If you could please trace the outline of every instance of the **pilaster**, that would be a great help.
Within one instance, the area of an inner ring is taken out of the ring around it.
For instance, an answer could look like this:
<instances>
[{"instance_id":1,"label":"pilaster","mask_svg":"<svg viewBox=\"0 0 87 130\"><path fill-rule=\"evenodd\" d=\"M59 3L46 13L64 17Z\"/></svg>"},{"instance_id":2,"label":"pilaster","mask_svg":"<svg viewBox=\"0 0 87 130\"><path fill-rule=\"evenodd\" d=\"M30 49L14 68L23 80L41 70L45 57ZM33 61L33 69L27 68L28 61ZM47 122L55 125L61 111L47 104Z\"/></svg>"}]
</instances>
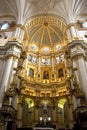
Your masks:
<instances>
[{"instance_id":1,"label":"pilaster","mask_svg":"<svg viewBox=\"0 0 87 130\"><path fill-rule=\"evenodd\" d=\"M87 86L86 88L87 84L87 78L86 63L86 59L85 61L86 57L86 53L87 47L86 43L82 42L84 41L79 40L76 40L72 41L72 42L68 44L67 53L67 57L68 61L70 58L71 62L71 66L70 69L71 75L70 73L71 78L70 78L72 93L74 96L73 95L73 100L78 100L76 102L80 99L84 97L84 95L87 99ZM74 108L77 107L79 106L75 105L75 101L74 102Z\"/></svg>"},{"instance_id":2,"label":"pilaster","mask_svg":"<svg viewBox=\"0 0 87 130\"><path fill-rule=\"evenodd\" d=\"M3 71L2 69L3 73L0 85L1 86L0 89L0 104L4 103L3 102L3 98L4 100L5 93L11 97L12 96L17 92L16 89L16 85L18 84L14 84L12 83L14 79L14 75L16 74L16 71L18 59L20 59L20 57L21 53L25 50L23 50L23 46L19 43L16 41L9 41L6 45L2 47L1 45L0 47L1 53L0 58L3 54L4 60L4 67ZM16 62L15 60L16 58Z\"/></svg>"}]
</instances>

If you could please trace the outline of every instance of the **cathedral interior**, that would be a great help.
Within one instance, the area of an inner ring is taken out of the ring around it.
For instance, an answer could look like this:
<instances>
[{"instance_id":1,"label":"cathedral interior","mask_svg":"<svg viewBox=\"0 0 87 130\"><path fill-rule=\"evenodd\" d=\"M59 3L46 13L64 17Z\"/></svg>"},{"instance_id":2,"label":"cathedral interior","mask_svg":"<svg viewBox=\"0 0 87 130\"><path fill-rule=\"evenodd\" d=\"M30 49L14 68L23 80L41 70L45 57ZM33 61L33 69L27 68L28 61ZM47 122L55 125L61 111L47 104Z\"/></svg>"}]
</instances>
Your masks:
<instances>
[{"instance_id":1,"label":"cathedral interior","mask_svg":"<svg viewBox=\"0 0 87 130\"><path fill-rule=\"evenodd\" d=\"M87 0L0 0L0 130L87 130Z\"/></svg>"}]
</instances>

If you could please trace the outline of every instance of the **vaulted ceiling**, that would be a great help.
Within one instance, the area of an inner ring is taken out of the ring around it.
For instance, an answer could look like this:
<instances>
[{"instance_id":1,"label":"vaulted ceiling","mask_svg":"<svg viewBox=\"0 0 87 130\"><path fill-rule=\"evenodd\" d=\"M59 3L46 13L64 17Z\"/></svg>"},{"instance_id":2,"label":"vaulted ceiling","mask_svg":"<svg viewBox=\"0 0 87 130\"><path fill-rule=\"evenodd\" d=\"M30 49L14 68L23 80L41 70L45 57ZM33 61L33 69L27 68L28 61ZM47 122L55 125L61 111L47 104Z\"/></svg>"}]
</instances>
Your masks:
<instances>
[{"instance_id":1,"label":"vaulted ceiling","mask_svg":"<svg viewBox=\"0 0 87 130\"><path fill-rule=\"evenodd\" d=\"M0 23L2 22L2 18L4 19L3 21L5 21L7 17L8 18L12 21L12 20L19 24L25 25L27 29L29 40L29 42L34 43L35 43L40 47L45 46L45 45L53 47L55 44L56 43L60 42L63 43L64 33L65 26L69 25L68 24L77 22L79 20L87 20L87 0L0 0ZM61 23L63 24L58 24L56 23ZM34 21L38 21L38 23L36 22ZM32 28L31 26L32 24ZM62 25L62 29L61 27ZM67 36L66 37L67 39Z\"/></svg>"},{"instance_id":2,"label":"vaulted ceiling","mask_svg":"<svg viewBox=\"0 0 87 130\"><path fill-rule=\"evenodd\" d=\"M45 14L44 15L50 14L54 14L61 17L65 20L67 24L71 22L74 22L79 19L84 19L82 18L86 19L87 17L87 0L0 0L0 16L7 15L11 15L15 17L18 23L24 24L29 18L30 17L40 14L39 15Z\"/></svg>"}]
</instances>

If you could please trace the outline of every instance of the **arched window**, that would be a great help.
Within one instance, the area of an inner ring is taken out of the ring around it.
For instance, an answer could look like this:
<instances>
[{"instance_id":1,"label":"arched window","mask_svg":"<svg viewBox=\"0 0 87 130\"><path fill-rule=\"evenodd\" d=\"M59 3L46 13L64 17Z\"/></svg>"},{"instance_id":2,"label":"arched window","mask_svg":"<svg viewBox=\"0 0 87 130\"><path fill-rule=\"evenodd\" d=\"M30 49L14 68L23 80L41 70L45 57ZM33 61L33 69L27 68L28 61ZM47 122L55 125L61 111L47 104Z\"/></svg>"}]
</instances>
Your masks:
<instances>
[{"instance_id":1,"label":"arched window","mask_svg":"<svg viewBox=\"0 0 87 130\"><path fill-rule=\"evenodd\" d=\"M64 76L62 67L61 69L58 70L58 77L60 78Z\"/></svg>"},{"instance_id":2,"label":"arched window","mask_svg":"<svg viewBox=\"0 0 87 130\"><path fill-rule=\"evenodd\" d=\"M25 101L27 102L28 108L34 107L34 101L30 98L26 98Z\"/></svg>"},{"instance_id":3,"label":"arched window","mask_svg":"<svg viewBox=\"0 0 87 130\"><path fill-rule=\"evenodd\" d=\"M32 56L33 55L29 54L28 59L28 61L32 61Z\"/></svg>"},{"instance_id":4,"label":"arched window","mask_svg":"<svg viewBox=\"0 0 87 130\"><path fill-rule=\"evenodd\" d=\"M31 67L29 70L29 76L33 78L34 78L34 71Z\"/></svg>"},{"instance_id":5,"label":"arched window","mask_svg":"<svg viewBox=\"0 0 87 130\"><path fill-rule=\"evenodd\" d=\"M4 22L1 27L0 29L2 29L0 30L8 29L10 26L8 22Z\"/></svg>"},{"instance_id":6,"label":"arched window","mask_svg":"<svg viewBox=\"0 0 87 130\"><path fill-rule=\"evenodd\" d=\"M48 71L44 71L43 74L43 79L49 79L49 72Z\"/></svg>"}]
</instances>

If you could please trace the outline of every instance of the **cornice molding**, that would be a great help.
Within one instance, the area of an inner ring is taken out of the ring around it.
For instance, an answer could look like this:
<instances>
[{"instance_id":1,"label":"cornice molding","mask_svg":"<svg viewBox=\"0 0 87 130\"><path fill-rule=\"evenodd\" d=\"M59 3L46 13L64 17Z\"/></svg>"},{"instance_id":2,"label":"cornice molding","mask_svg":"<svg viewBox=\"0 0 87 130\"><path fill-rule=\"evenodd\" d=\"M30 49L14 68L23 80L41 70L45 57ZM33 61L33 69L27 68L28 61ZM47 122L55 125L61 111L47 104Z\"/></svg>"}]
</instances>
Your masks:
<instances>
[{"instance_id":1,"label":"cornice molding","mask_svg":"<svg viewBox=\"0 0 87 130\"><path fill-rule=\"evenodd\" d=\"M21 44L17 41L9 41L4 45L6 46L0 46L0 57L4 56L2 57L6 58L10 56L11 57L12 56L18 58L20 58L20 53L23 52L24 52L24 48L22 44ZM14 48L15 47L20 51L15 51Z\"/></svg>"}]
</instances>

